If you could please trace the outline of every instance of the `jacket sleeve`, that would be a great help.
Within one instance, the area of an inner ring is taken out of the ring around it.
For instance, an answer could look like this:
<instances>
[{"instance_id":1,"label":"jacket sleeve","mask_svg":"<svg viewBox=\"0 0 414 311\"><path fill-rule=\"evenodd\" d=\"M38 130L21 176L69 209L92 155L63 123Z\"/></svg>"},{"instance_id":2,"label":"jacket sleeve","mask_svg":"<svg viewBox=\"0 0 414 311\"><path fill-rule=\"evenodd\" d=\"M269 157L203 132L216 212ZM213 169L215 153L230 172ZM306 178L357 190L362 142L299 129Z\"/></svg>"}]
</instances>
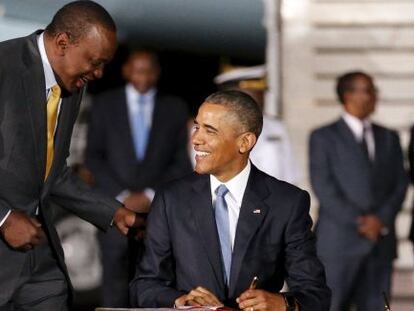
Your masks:
<instances>
[{"instance_id":1,"label":"jacket sleeve","mask_svg":"<svg viewBox=\"0 0 414 311\"><path fill-rule=\"evenodd\" d=\"M141 307L148 308L173 307L176 299L186 293L178 290L174 288L175 281L174 262L171 245L168 221L165 209L166 207L163 193L157 192L151 207L146 235L145 251L141 263L137 262L137 270L136 275L130 286L130 290L133 303Z\"/></svg>"},{"instance_id":2,"label":"jacket sleeve","mask_svg":"<svg viewBox=\"0 0 414 311\"><path fill-rule=\"evenodd\" d=\"M322 132L316 131L311 134L309 148L310 172L311 184L320 204L323 208L323 213L329 216L329 218L339 224L348 225L355 225L360 212L354 203L349 202L349 201L339 187L334 177L332 170L334 164L334 160L329 154L332 147L328 139L324 136Z\"/></svg>"},{"instance_id":3,"label":"jacket sleeve","mask_svg":"<svg viewBox=\"0 0 414 311\"><path fill-rule=\"evenodd\" d=\"M303 190L297 198L295 203L292 208L285 232L285 252L286 256L285 265L285 269L287 273L287 282L290 291L294 296L300 306L300 311L329 311L331 292L326 283L325 274L323 266L319 260L316 253L315 238L311 230L312 225L312 221L309 215L310 198L308 194Z\"/></svg>"},{"instance_id":4,"label":"jacket sleeve","mask_svg":"<svg viewBox=\"0 0 414 311\"><path fill-rule=\"evenodd\" d=\"M75 214L85 220L95 225L101 229L106 230L111 224L115 210L122 206L122 205L114 199L108 198L92 189L88 186L79 178L71 172L70 168L65 165L57 179L53 185L50 192L50 199L52 200L67 210Z\"/></svg>"},{"instance_id":5,"label":"jacket sleeve","mask_svg":"<svg viewBox=\"0 0 414 311\"><path fill-rule=\"evenodd\" d=\"M387 197L378 208L376 214L380 218L382 223L389 227L394 225L395 218L397 214L401 208L404 200L409 180L404 168L402 152L398 136L394 131L392 134L392 149L393 161L390 161L389 165L393 165L394 176L389 176L395 181L393 184L393 189L389 193Z\"/></svg>"}]
</instances>

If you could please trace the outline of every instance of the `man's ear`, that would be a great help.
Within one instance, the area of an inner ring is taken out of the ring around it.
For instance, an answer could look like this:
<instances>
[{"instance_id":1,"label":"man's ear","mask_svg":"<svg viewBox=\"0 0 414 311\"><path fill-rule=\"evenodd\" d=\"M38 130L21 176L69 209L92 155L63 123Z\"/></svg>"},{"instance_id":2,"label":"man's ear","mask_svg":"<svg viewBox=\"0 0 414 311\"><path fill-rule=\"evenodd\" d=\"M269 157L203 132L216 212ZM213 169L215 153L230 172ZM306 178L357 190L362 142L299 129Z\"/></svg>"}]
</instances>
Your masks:
<instances>
[{"instance_id":1,"label":"man's ear","mask_svg":"<svg viewBox=\"0 0 414 311\"><path fill-rule=\"evenodd\" d=\"M253 148L257 141L256 135L254 133L250 132L248 132L241 134L241 136L239 138L239 152L242 154L252 151L250 150Z\"/></svg>"},{"instance_id":2,"label":"man's ear","mask_svg":"<svg viewBox=\"0 0 414 311\"><path fill-rule=\"evenodd\" d=\"M70 42L70 39L67 33L65 32L61 32L63 33L59 33L55 36L54 41L56 49L59 55L65 55L66 51L66 50L69 46Z\"/></svg>"}]
</instances>

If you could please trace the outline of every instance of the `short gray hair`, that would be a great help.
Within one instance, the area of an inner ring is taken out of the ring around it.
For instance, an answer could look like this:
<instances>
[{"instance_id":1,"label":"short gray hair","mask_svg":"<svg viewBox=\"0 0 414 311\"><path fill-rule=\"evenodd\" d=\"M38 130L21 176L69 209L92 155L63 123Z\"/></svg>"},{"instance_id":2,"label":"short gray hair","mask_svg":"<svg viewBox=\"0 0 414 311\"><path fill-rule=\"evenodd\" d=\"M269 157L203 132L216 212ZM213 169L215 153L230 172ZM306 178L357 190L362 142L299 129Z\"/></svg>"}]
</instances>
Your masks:
<instances>
[{"instance_id":1,"label":"short gray hair","mask_svg":"<svg viewBox=\"0 0 414 311\"><path fill-rule=\"evenodd\" d=\"M212 94L208 96L205 100L205 102L220 105L227 107L230 111L234 113L238 119L244 130L255 133L257 139L260 135L262 130L263 124L263 116L261 110L252 97L240 91L232 90L227 91L219 91Z\"/></svg>"}]
</instances>

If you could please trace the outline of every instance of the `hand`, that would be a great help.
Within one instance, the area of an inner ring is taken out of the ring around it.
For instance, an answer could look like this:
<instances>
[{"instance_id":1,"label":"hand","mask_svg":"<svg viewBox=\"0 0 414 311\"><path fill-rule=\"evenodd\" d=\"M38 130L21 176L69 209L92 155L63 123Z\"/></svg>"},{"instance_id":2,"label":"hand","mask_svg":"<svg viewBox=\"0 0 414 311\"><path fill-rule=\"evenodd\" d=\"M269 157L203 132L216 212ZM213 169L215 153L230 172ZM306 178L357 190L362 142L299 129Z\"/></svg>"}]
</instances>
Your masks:
<instances>
[{"instance_id":1,"label":"hand","mask_svg":"<svg viewBox=\"0 0 414 311\"><path fill-rule=\"evenodd\" d=\"M246 311L286 311L286 304L283 296L280 294L271 293L263 290L255 289L248 289L239 296L236 300L238 304L239 309Z\"/></svg>"},{"instance_id":2,"label":"hand","mask_svg":"<svg viewBox=\"0 0 414 311\"><path fill-rule=\"evenodd\" d=\"M123 202L126 208L137 213L148 213L149 211L150 206L151 202L145 194L146 193L140 192L132 192Z\"/></svg>"},{"instance_id":3,"label":"hand","mask_svg":"<svg viewBox=\"0 0 414 311\"><path fill-rule=\"evenodd\" d=\"M23 251L27 251L31 249L35 246L39 244L45 235L41 227L41 225L36 219L28 217L25 213L18 211L12 211L6 220L0 228L0 231L3 237L10 247L17 250Z\"/></svg>"},{"instance_id":4,"label":"hand","mask_svg":"<svg viewBox=\"0 0 414 311\"><path fill-rule=\"evenodd\" d=\"M175 306L177 307L189 305L192 306L199 305L204 306L208 305L209 306L223 306L223 302L222 304L215 295L206 289L202 287L198 287L192 290L186 295L181 296L175 300Z\"/></svg>"},{"instance_id":5,"label":"hand","mask_svg":"<svg viewBox=\"0 0 414 311\"><path fill-rule=\"evenodd\" d=\"M145 221L144 217L139 217L133 212L129 210L124 207L119 207L116 211L113 218L113 223L118 229L122 234L127 235L130 228L140 228L144 225Z\"/></svg>"},{"instance_id":6,"label":"hand","mask_svg":"<svg viewBox=\"0 0 414 311\"><path fill-rule=\"evenodd\" d=\"M363 216L358 217L358 230L359 234L360 234L366 238L374 242L378 241L381 235L381 229L383 228L383 224L382 223L378 217L374 215L367 215Z\"/></svg>"}]
</instances>

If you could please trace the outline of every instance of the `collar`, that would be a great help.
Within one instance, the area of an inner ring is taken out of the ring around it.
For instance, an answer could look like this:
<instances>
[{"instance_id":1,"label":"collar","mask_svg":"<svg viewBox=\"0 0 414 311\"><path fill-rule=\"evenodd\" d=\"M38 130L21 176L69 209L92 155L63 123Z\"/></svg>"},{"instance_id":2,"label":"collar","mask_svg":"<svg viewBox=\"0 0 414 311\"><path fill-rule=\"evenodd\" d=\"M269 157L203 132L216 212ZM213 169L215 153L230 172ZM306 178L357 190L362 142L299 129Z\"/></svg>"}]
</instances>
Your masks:
<instances>
[{"instance_id":1,"label":"collar","mask_svg":"<svg viewBox=\"0 0 414 311\"><path fill-rule=\"evenodd\" d=\"M210 180L212 196L213 198L216 197L215 191L219 185L223 184L228 188L229 192L236 202L237 202L238 206L241 206L244 194L247 184L248 180L251 170L251 164L249 160L246 167L239 173L231 179L225 183L220 182L214 175L210 175Z\"/></svg>"},{"instance_id":2,"label":"collar","mask_svg":"<svg viewBox=\"0 0 414 311\"><path fill-rule=\"evenodd\" d=\"M349 127L356 137L361 137L363 132L363 128L370 129L372 127L370 119L368 118L361 120L345 111L342 117L345 122Z\"/></svg>"},{"instance_id":3,"label":"collar","mask_svg":"<svg viewBox=\"0 0 414 311\"><path fill-rule=\"evenodd\" d=\"M129 82L126 86L126 91L128 98L130 98L132 102L137 102L140 96L144 96L148 99L151 98L151 99L155 97L156 92L156 88L151 88L150 90L143 94L136 90L134 86L130 83Z\"/></svg>"},{"instance_id":4,"label":"collar","mask_svg":"<svg viewBox=\"0 0 414 311\"><path fill-rule=\"evenodd\" d=\"M46 90L48 90L53 86L57 84L57 82L52 68L47 56L45 47L44 42L44 32L43 32L37 37L37 42L40 54L43 67L44 71Z\"/></svg>"}]
</instances>

